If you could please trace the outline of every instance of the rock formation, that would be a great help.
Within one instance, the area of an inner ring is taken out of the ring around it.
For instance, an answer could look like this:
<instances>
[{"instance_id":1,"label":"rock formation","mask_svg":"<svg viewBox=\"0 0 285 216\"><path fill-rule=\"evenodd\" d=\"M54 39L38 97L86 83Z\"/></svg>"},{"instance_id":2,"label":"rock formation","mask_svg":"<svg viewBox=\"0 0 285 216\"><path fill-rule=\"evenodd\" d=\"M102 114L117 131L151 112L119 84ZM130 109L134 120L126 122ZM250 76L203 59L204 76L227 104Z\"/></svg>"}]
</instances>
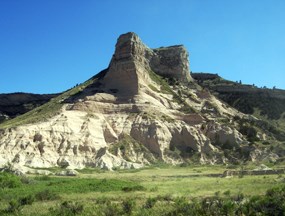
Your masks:
<instances>
[{"instance_id":1,"label":"rock formation","mask_svg":"<svg viewBox=\"0 0 285 216\"><path fill-rule=\"evenodd\" d=\"M164 77L171 77L184 82L188 82L192 80L189 71L188 54L186 50L183 46L175 46L164 48L155 49L153 50L144 45L138 36L133 33L128 33L120 36L117 41L115 53L109 66L108 72L104 78L104 83L111 89L118 89L121 95L126 93L128 94L137 95L144 85L145 87L149 82L149 77L147 72L151 70Z\"/></svg>"},{"instance_id":2,"label":"rock formation","mask_svg":"<svg viewBox=\"0 0 285 216\"><path fill-rule=\"evenodd\" d=\"M202 163L229 163L233 156L224 154L223 146L232 149L247 150L249 141L236 128L233 119L237 117L247 119L247 116L224 104L194 82L190 75L187 50L182 46L174 46L156 49L151 49L144 45L138 36L132 32L120 36L117 42L115 53L112 58L109 67L83 84L53 99L42 107L9 123L3 124L0 136L0 167L9 164L30 168L59 166L70 168L98 167L106 169L119 168L138 168L159 160L168 163L177 164L186 161L198 161ZM42 115L46 115L53 106L60 106L59 110L43 121L35 121L34 118L43 120Z\"/></svg>"}]
</instances>

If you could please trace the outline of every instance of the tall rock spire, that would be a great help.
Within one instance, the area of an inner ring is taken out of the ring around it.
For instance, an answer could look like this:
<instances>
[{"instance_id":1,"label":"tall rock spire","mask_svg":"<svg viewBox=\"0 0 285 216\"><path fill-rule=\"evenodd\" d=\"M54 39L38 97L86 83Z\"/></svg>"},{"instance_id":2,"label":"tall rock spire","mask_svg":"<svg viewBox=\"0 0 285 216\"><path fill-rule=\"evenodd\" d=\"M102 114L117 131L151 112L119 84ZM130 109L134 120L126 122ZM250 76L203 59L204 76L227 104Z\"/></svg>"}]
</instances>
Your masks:
<instances>
[{"instance_id":1,"label":"tall rock spire","mask_svg":"<svg viewBox=\"0 0 285 216\"><path fill-rule=\"evenodd\" d=\"M104 79L107 86L111 89L116 89L116 91L119 91L121 96L126 96L124 95L133 96L138 94L139 89L138 83L139 81L137 71L136 61L134 57L137 54L135 53L137 49L136 47L142 45L139 38L133 33L128 33L120 36L117 41L115 53L110 63L109 69Z\"/></svg>"},{"instance_id":2,"label":"tall rock spire","mask_svg":"<svg viewBox=\"0 0 285 216\"><path fill-rule=\"evenodd\" d=\"M141 87L148 78L148 71L150 70L164 77L170 78L174 78L182 82L188 82L193 80L190 75L188 53L185 47L181 45L174 46L156 49L149 49L134 32L130 32L120 36L117 41L115 52L109 66L109 70L104 79L108 88L117 90L123 95L133 96L139 93Z\"/></svg>"}]
</instances>

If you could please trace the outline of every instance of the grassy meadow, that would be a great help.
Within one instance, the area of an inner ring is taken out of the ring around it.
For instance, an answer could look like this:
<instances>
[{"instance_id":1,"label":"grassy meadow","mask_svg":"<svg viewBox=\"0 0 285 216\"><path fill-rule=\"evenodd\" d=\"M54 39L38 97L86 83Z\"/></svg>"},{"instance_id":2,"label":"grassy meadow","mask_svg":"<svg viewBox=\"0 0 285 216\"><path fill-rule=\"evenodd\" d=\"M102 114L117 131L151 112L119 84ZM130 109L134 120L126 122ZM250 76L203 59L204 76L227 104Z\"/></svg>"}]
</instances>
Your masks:
<instances>
[{"instance_id":1,"label":"grassy meadow","mask_svg":"<svg viewBox=\"0 0 285 216\"><path fill-rule=\"evenodd\" d=\"M281 175L236 176L228 178L214 176L225 172L226 166L203 166L174 167L170 166L154 167L137 170L104 171L95 169L87 169L81 170L79 175L74 177L42 176L30 176L20 177L5 173L0 173L0 215L125 215L255 215L259 210L265 213L259 215L272 215L273 209L260 209L260 206L265 206L274 203L274 212L284 213L285 189L285 176Z\"/></svg>"}]
</instances>

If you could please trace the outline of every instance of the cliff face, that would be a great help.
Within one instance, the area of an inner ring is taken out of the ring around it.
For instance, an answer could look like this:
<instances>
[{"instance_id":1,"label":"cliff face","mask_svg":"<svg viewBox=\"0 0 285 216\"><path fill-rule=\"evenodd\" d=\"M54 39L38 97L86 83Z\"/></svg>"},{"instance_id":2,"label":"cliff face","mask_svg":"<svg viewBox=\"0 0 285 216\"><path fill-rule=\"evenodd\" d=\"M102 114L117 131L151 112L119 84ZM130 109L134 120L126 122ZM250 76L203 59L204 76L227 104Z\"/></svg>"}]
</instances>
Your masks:
<instances>
[{"instance_id":1,"label":"cliff face","mask_svg":"<svg viewBox=\"0 0 285 216\"><path fill-rule=\"evenodd\" d=\"M135 33L130 33L122 34L118 39L115 52L110 64L108 72L104 78L105 83L108 88L116 89L120 90L121 94L125 93L135 95L139 94L139 90L149 82L149 77L147 71L152 71L162 76L176 79L183 82L188 82L192 80L189 71L188 54L186 50L183 46L175 46L157 49L151 49L146 46Z\"/></svg>"},{"instance_id":2,"label":"cliff face","mask_svg":"<svg viewBox=\"0 0 285 216\"><path fill-rule=\"evenodd\" d=\"M175 46L157 49L151 49L144 45L136 34L128 33L120 36L117 42L115 52L108 68L81 85L53 99L45 105L9 122L2 124L0 139L0 166L11 163L21 167L50 167L59 166L73 168L82 168L88 166L110 169L115 168L137 168L159 160L173 164L192 161L203 163L227 163L241 159L248 160L252 159L250 152L255 150L254 146L250 148L246 137L239 132L235 118L249 120L249 117L224 104L207 91L192 81L189 70L188 54L183 46ZM225 154L225 150L234 152Z\"/></svg>"}]
</instances>

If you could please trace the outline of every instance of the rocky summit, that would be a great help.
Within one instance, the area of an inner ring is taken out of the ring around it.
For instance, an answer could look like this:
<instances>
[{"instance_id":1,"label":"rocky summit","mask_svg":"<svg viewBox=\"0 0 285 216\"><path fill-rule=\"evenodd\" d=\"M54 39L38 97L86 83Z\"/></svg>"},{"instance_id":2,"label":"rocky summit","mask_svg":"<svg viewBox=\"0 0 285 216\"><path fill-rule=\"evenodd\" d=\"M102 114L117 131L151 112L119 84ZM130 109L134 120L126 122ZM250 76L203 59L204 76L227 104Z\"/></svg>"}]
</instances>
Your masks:
<instances>
[{"instance_id":1,"label":"rocky summit","mask_svg":"<svg viewBox=\"0 0 285 216\"><path fill-rule=\"evenodd\" d=\"M187 50L181 45L151 49L145 45L135 33L127 33L120 36L117 41L115 52L107 69L102 71L82 84L71 89L29 112L1 124L0 139L0 167L11 166L25 172L35 172L36 168L61 167L73 169L80 169L86 167L96 167L107 169L139 168L153 163L162 162L173 164L190 163L235 163L239 161L270 160L277 160L279 156L268 149L254 145L251 139L263 141L270 139L275 140L274 136L253 122L259 121L254 117L240 112L219 100L206 89L202 87L191 77ZM254 131L252 136L242 132L244 128Z\"/></svg>"}]
</instances>

